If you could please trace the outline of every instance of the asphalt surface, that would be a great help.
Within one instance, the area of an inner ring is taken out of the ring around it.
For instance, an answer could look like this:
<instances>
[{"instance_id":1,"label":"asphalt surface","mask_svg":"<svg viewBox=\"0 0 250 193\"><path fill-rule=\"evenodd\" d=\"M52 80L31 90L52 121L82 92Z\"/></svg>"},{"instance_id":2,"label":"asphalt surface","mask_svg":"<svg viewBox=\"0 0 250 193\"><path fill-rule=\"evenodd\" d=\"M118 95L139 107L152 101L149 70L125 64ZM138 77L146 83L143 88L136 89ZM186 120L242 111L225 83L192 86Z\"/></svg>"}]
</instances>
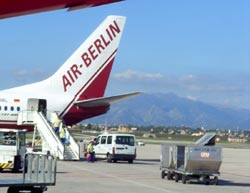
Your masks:
<instances>
[{"instance_id":1,"label":"asphalt surface","mask_svg":"<svg viewBox=\"0 0 250 193\"><path fill-rule=\"evenodd\" d=\"M198 183L191 183L183 184L179 181L177 184L174 180L161 179L160 160L160 145L147 145L143 146L137 147L137 160L132 164L128 164L127 162L109 163L103 160L93 163L89 163L85 161L58 161L56 186L49 186L47 193L83 193L81 192L89 193L158 193L164 192L171 193L189 192L196 193L205 192L214 193L250 193L250 148L246 149L235 149L223 148L223 162L220 169L219 184L218 186L212 185L206 185ZM21 177L21 174L13 174L8 172L0 173L0 180ZM8 188L0 188L0 193L6 193Z\"/></svg>"}]
</instances>

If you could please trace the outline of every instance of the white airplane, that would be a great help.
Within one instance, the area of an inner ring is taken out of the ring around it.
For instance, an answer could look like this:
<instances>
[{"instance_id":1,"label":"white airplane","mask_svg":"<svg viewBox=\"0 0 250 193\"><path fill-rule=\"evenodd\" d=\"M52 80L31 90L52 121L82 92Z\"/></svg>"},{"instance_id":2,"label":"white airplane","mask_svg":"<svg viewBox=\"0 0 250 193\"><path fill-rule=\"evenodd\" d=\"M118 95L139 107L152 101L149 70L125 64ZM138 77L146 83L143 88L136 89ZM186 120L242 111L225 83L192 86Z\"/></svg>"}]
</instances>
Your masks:
<instances>
[{"instance_id":1,"label":"white airplane","mask_svg":"<svg viewBox=\"0 0 250 193\"><path fill-rule=\"evenodd\" d=\"M140 92L126 94L108 97L103 97L118 47L125 23L126 18L121 16L108 16L99 26L72 55L52 76L42 81L22 86L0 91L0 128L4 128L27 129L32 130L34 127L27 128L27 126L17 125L18 114L22 111L27 110L43 111L45 115L49 112L57 112L66 125L73 125L85 119L106 113L109 109L111 103L141 94Z\"/></svg>"}]
</instances>

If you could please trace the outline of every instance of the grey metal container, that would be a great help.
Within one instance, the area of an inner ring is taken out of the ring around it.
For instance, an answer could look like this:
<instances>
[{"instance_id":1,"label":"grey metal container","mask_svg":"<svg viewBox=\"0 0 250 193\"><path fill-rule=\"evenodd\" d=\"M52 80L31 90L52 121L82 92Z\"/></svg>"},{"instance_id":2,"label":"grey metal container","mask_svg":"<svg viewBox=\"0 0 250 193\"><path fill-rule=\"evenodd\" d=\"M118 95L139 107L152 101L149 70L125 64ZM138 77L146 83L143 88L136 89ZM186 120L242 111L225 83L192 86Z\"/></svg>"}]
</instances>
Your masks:
<instances>
[{"instance_id":1,"label":"grey metal container","mask_svg":"<svg viewBox=\"0 0 250 193\"><path fill-rule=\"evenodd\" d=\"M218 173L222 162L222 156L221 147L207 146L201 146L196 145L192 146L185 146L184 169L182 170L192 173L204 172L209 173L209 172L214 173Z\"/></svg>"},{"instance_id":2,"label":"grey metal container","mask_svg":"<svg viewBox=\"0 0 250 193\"><path fill-rule=\"evenodd\" d=\"M192 174L193 173L197 174L202 173L218 173L222 162L222 152L221 147L208 146L196 145L188 145L166 144L162 144L161 149L161 168L173 169Z\"/></svg>"},{"instance_id":3,"label":"grey metal container","mask_svg":"<svg viewBox=\"0 0 250 193\"><path fill-rule=\"evenodd\" d=\"M164 178L167 176L167 179L170 180L174 179L177 183L180 178L183 184L185 184L187 180L191 181L192 180L197 180L201 182L205 182L206 185L212 182L216 185L218 185L218 175L220 174L219 170L222 162L222 147L214 147L216 134L210 133L205 135L200 139L194 145L164 144L161 145L161 177ZM210 176L214 176L213 180L211 180Z\"/></svg>"},{"instance_id":4,"label":"grey metal container","mask_svg":"<svg viewBox=\"0 0 250 193\"><path fill-rule=\"evenodd\" d=\"M162 144L161 147L161 168L174 168L173 152L173 150L174 146L169 144Z\"/></svg>"}]
</instances>

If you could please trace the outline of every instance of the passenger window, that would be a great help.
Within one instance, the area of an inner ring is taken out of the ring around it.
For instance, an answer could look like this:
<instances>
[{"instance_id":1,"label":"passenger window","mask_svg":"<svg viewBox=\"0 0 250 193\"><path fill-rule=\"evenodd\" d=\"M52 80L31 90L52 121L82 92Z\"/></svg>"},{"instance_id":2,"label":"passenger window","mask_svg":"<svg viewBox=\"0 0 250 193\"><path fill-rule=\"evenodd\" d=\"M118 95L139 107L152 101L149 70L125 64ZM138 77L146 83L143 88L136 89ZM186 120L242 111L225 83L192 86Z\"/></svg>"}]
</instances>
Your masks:
<instances>
[{"instance_id":1,"label":"passenger window","mask_svg":"<svg viewBox=\"0 0 250 193\"><path fill-rule=\"evenodd\" d=\"M101 144L106 144L106 140L107 136L102 136L101 140Z\"/></svg>"},{"instance_id":2,"label":"passenger window","mask_svg":"<svg viewBox=\"0 0 250 193\"><path fill-rule=\"evenodd\" d=\"M108 136L107 143L108 144L112 144L112 136Z\"/></svg>"},{"instance_id":3,"label":"passenger window","mask_svg":"<svg viewBox=\"0 0 250 193\"><path fill-rule=\"evenodd\" d=\"M1 110L1 105L0 107L0 112Z\"/></svg>"},{"instance_id":4,"label":"passenger window","mask_svg":"<svg viewBox=\"0 0 250 193\"><path fill-rule=\"evenodd\" d=\"M11 111L14 111L14 107L12 105L11 107Z\"/></svg>"},{"instance_id":5,"label":"passenger window","mask_svg":"<svg viewBox=\"0 0 250 193\"><path fill-rule=\"evenodd\" d=\"M7 106L5 106L4 109L6 112L8 110Z\"/></svg>"},{"instance_id":6,"label":"passenger window","mask_svg":"<svg viewBox=\"0 0 250 193\"><path fill-rule=\"evenodd\" d=\"M134 146L135 145L135 141L133 136L117 136L116 140L116 144L121 144L125 145Z\"/></svg>"},{"instance_id":7,"label":"passenger window","mask_svg":"<svg viewBox=\"0 0 250 193\"><path fill-rule=\"evenodd\" d=\"M17 107L17 111L20 111L20 107Z\"/></svg>"}]
</instances>

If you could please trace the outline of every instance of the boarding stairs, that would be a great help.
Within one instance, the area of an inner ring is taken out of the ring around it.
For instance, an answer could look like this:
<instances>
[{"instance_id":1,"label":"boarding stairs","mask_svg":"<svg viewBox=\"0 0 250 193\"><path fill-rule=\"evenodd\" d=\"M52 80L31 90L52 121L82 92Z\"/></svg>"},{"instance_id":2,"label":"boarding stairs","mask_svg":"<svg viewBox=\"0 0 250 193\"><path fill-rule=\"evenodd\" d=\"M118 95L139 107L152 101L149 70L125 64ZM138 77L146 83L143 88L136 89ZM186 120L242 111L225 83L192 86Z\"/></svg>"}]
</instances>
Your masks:
<instances>
[{"instance_id":1,"label":"boarding stairs","mask_svg":"<svg viewBox=\"0 0 250 193\"><path fill-rule=\"evenodd\" d=\"M38 133L40 134L42 141L42 151L44 152L48 152L48 151L53 155L57 157L61 160L79 160L80 158L80 150L79 146L74 139L70 134L66 128L65 128L67 139L68 139L66 144L63 144L58 136L57 136L52 127L48 122L48 121L45 117L41 112L33 111L23 111L19 113L18 118L18 125L34 125L34 132L40 132ZM33 143L34 141L34 136L33 138ZM35 137L35 133L34 134Z\"/></svg>"}]
</instances>

